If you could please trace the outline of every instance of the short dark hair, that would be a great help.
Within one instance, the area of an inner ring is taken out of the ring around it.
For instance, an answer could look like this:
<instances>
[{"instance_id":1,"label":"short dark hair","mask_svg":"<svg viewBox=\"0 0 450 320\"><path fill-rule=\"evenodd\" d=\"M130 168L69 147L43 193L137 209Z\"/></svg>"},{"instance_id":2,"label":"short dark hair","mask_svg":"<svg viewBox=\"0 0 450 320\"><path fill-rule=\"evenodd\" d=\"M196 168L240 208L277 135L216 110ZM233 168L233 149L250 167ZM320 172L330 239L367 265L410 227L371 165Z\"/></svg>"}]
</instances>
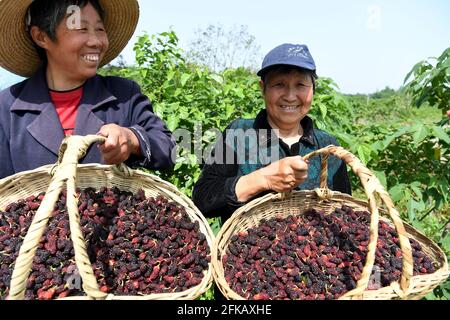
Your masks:
<instances>
[{"instance_id":1,"label":"short dark hair","mask_svg":"<svg viewBox=\"0 0 450 320\"><path fill-rule=\"evenodd\" d=\"M315 93L316 87L316 80L318 77L315 71L291 65L275 65L271 67L270 67L262 74L261 75L261 79L264 83L264 90L265 92L267 76L270 74L288 74L292 72L292 71L296 71L304 73L307 73L311 78L313 85L313 90Z\"/></svg>"},{"instance_id":2,"label":"short dark hair","mask_svg":"<svg viewBox=\"0 0 450 320\"><path fill-rule=\"evenodd\" d=\"M83 9L89 2L92 5L99 15L102 20L104 20L105 13L98 0L35 0L29 7L25 23L27 24L28 33L30 31L32 26L36 26L41 30L47 34L52 41L56 41L56 28L63 20L67 14L67 8L72 5L76 5ZM35 48L41 60L46 61L47 59L45 50L40 47L32 40Z\"/></svg>"}]
</instances>

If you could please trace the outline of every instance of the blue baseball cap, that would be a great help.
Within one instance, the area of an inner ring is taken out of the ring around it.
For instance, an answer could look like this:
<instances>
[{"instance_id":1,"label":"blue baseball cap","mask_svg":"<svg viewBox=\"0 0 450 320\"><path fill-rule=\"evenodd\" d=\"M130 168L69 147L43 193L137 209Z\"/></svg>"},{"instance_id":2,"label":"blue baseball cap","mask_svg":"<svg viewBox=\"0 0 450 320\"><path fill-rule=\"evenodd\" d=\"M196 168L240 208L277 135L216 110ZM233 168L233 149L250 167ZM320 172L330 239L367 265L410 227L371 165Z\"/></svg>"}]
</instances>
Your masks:
<instances>
[{"instance_id":1,"label":"blue baseball cap","mask_svg":"<svg viewBox=\"0 0 450 320\"><path fill-rule=\"evenodd\" d=\"M302 68L313 71L316 71L315 63L306 45L293 44L285 43L275 48L268 53L265 57L262 63L262 67L257 73L258 76L263 76L267 70L269 68L276 65L290 65Z\"/></svg>"}]
</instances>

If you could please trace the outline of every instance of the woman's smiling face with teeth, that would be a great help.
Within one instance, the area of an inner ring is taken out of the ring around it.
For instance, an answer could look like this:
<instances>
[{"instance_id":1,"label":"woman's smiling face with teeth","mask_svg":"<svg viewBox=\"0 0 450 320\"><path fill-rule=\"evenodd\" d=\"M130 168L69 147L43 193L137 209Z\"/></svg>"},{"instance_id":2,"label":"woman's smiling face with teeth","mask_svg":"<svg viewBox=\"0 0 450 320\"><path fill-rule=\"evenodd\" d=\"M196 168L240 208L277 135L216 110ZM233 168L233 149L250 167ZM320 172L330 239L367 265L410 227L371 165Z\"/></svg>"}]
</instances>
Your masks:
<instances>
[{"instance_id":1,"label":"woman's smiling face with teeth","mask_svg":"<svg viewBox=\"0 0 450 320\"><path fill-rule=\"evenodd\" d=\"M309 112L313 97L313 83L310 74L295 69L287 73L269 73L266 77L265 82L261 81L260 85L263 92L263 96L266 104L266 108L269 119L273 123L280 129L290 129L298 125L308 112Z\"/></svg>"},{"instance_id":2,"label":"woman's smiling face with teeth","mask_svg":"<svg viewBox=\"0 0 450 320\"><path fill-rule=\"evenodd\" d=\"M60 23L56 29L56 41L50 43L47 49L47 56L49 65L53 69L67 75L71 78L79 80L85 80L96 75L97 70L108 48L109 42L103 23L99 15L92 5L89 2L85 7L81 9L81 24L78 26L71 25L71 20L76 21L73 17L69 16Z\"/></svg>"}]
</instances>

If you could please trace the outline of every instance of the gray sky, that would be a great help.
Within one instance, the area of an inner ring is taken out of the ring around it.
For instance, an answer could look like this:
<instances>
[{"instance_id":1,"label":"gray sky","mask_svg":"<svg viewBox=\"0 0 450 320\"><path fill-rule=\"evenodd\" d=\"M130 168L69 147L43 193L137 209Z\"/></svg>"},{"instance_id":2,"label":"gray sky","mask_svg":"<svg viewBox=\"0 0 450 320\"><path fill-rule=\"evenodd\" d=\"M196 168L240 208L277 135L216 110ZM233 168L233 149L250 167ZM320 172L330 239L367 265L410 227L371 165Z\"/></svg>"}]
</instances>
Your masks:
<instances>
[{"instance_id":1,"label":"gray sky","mask_svg":"<svg viewBox=\"0 0 450 320\"><path fill-rule=\"evenodd\" d=\"M450 1L442 0L344 0L340 1L322 0L311 1L291 0L272 1L266 0L229 0L225 1L205 0L165 0L140 0L141 16L135 35L123 52L126 61L131 63L135 60L132 48L137 36L145 31L151 34L167 31L172 27L180 39L180 46L186 49L189 42L193 39L198 28L204 28L209 24L220 24L226 28L242 25L248 26L250 34L254 35L264 54L279 44L286 42L307 44L316 62L319 75L333 78L343 93L370 93L388 86L396 89L401 86L406 75L416 63L429 57L440 55L450 44ZM0 86L4 87L21 79L0 70Z\"/></svg>"}]
</instances>

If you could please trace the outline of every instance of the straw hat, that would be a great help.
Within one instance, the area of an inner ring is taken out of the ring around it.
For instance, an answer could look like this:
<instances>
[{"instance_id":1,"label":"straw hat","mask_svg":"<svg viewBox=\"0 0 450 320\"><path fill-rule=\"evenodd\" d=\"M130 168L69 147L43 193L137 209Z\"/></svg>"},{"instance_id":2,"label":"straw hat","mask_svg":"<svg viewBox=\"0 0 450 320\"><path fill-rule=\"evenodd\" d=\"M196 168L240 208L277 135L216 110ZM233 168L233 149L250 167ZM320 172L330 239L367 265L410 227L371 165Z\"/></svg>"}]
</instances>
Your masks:
<instances>
[{"instance_id":1,"label":"straw hat","mask_svg":"<svg viewBox=\"0 0 450 320\"><path fill-rule=\"evenodd\" d=\"M18 75L25 77L30 77L36 72L42 63L33 45L31 38L26 30L25 17L28 8L33 0L0 0L0 30L4 30L0 33L0 66ZM104 24L109 40L109 48L100 64L102 66L108 63L118 56L133 35L139 18L139 6L137 0L98 0L105 12Z\"/></svg>"}]
</instances>

